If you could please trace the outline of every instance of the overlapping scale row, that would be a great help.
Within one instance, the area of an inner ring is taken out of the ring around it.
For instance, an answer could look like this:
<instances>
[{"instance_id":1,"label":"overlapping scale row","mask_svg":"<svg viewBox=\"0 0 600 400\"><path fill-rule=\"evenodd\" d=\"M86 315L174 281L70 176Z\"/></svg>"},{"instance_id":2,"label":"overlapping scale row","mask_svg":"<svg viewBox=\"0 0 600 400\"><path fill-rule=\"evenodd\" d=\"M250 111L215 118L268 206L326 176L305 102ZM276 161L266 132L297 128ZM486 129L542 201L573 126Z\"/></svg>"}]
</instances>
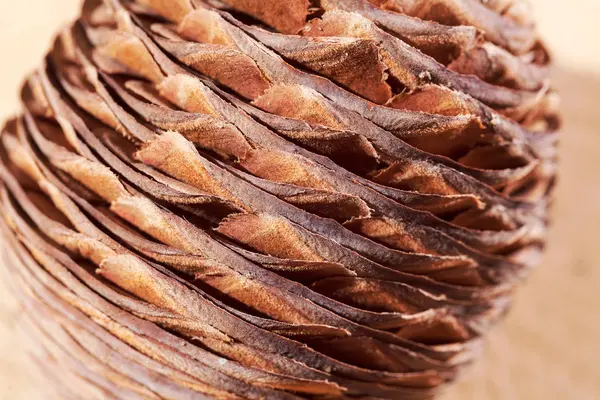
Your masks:
<instances>
[{"instance_id":1,"label":"overlapping scale row","mask_svg":"<svg viewBox=\"0 0 600 400\"><path fill-rule=\"evenodd\" d=\"M486 1L470 0L206 0L87 0L79 20L59 34L41 66L29 76L22 89L22 114L6 123L1 135L0 165L2 229L12 290L27 311L23 318L33 357L58 398L181 399L287 399L300 398L429 399L447 385L479 354L482 337L507 311L512 293L538 262L544 247L556 167L556 131L559 127L558 102L548 78L549 57L521 0Z\"/></svg>"}]
</instances>

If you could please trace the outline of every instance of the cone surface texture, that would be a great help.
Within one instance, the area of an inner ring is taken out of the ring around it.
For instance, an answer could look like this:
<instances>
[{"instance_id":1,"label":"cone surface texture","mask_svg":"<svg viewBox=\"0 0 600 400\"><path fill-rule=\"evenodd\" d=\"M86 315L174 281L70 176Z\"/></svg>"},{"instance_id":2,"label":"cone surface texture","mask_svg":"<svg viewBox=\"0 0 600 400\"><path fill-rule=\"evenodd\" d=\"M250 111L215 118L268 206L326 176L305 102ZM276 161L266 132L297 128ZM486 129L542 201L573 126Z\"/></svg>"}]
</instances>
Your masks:
<instances>
[{"instance_id":1,"label":"cone surface texture","mask_svg":"<svg viewBox=\"0 0 600 400\"><path fill-rule=\"evenodd\" d=\"M556 133L560 125L557 96L548 78L550 59L522 0L85 0L80 18L57 35L45 59L23 84L21 114L5 123L0 138L0 229L3 240L3 276L22 305L21 330L48 399L433 399L479 356L485 335L508 311L512 295L543 255L556 168Z\"/></svg>"}]
</instances>

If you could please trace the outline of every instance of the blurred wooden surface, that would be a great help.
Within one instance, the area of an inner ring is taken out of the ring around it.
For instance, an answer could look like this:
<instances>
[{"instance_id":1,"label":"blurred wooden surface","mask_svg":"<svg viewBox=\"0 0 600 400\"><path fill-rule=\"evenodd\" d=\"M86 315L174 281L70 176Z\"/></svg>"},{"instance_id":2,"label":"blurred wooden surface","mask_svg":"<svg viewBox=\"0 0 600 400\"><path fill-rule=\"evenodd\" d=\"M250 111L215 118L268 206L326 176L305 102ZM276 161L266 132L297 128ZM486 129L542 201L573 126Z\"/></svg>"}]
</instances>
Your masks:
<instances>
[{"instance_id":1,"label":"blurred wooden surface","mask_svg":"<svg viewBox=\"0 0 600 400\"><path fill-rule=\"evenodd\" d=\"M600 229L600 136L598 130L600 126L600 114L596 109L600 93L600 80L589 75L561 71L555 73L556 84L562 93L565 122L561 140L562 170L554 211L554 224L545 260L518 295L507 321L497 328L488 341L484 360L473 367L458 386L450 391L444 400L596 400L600 399L600 367L597 359L600 354L600 272L596 255L600 249L597 240Z\"/></svg>"},{"instance_id":2,"label":"blurred wooden surface","mask_svg":"<svg viewBox=\"0 0 600 400\"><path fill-rule=\"evenodd\" d=\"M596 0L532 0L541 30L554 51L558 66L555 81L562 93L566 120L562 138L562 175L555 207L555 223L546 260L521 291L507 321L497 328L488 342L484 360L473 367L458 386L449 390L444 400L513 400L562 399L593 400L600 399L600 368L596 359L600 354L600 271L597 266L595 253L600 250L596 239L600 230L600 132L600 111L596 110L600 94L600 50L596 40L600 35L600 2ZM48 46L53 32L77 13L79 0L0 0L0 52L2 59L0 78L0 118L17 110L16 94L24 73L34 68ZM29 377L20 342L21 335L13 330L21 312L6 294L0 297L0 400L23 400L44 399L43 390L36 390Z\"/></svg>"}]
</instances>

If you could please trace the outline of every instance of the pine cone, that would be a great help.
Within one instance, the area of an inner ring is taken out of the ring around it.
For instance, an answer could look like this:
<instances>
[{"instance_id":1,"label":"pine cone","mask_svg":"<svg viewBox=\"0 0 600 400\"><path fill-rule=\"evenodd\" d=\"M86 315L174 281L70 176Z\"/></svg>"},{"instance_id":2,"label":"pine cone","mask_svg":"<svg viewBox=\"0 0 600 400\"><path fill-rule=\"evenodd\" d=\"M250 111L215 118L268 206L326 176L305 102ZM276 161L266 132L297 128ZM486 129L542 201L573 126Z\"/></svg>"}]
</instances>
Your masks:
<instances>
[{"instance_id":1,"label":"pine cone","mask_svg":"<svg viewBox=\"0 0 600 400\"><path fill-rule=\"evenodd\" d=\"M31 75L22 89L23 114L6 124L1 135L1 223L12 290L26 309L22 317L34 360L58 398L281 399L304 398L432 399L479 353L482 336L507 312L512 292L539 260L546 240L547 215L556 169L557 98L548 81L549 56L520 0L105 0L86 1L80 19L59 35L41 67Z\"/></svg>"}]
</instances>

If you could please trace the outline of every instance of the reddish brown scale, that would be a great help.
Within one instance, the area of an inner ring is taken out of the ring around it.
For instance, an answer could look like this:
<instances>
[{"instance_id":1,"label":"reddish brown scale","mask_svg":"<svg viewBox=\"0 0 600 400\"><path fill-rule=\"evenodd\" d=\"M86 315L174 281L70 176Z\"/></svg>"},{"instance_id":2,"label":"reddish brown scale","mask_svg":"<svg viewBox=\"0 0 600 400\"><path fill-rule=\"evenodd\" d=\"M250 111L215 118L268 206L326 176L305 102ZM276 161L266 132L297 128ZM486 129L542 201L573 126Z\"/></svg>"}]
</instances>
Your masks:
<instances>
[{"instance_id":1,"label":"reddish brown scale","mask_svg":"<svg viewBox=\"0 0 600 400\"><path fill-rule=\"evenodd\" d=\"M480 353L482 337L505 315L513 292L537 263L546 241L548 209L556 176L556 131L560 126L556 95L548 77L549 59L521 0L218 0L88 0L74 25L60 33L40 68L28 77L21 90L23 113L5 124L0 137L0 225L13 292L27 311L24 321L40 369L58 398L181 399L432 399Z\"/></svg>"}]
</instances>

